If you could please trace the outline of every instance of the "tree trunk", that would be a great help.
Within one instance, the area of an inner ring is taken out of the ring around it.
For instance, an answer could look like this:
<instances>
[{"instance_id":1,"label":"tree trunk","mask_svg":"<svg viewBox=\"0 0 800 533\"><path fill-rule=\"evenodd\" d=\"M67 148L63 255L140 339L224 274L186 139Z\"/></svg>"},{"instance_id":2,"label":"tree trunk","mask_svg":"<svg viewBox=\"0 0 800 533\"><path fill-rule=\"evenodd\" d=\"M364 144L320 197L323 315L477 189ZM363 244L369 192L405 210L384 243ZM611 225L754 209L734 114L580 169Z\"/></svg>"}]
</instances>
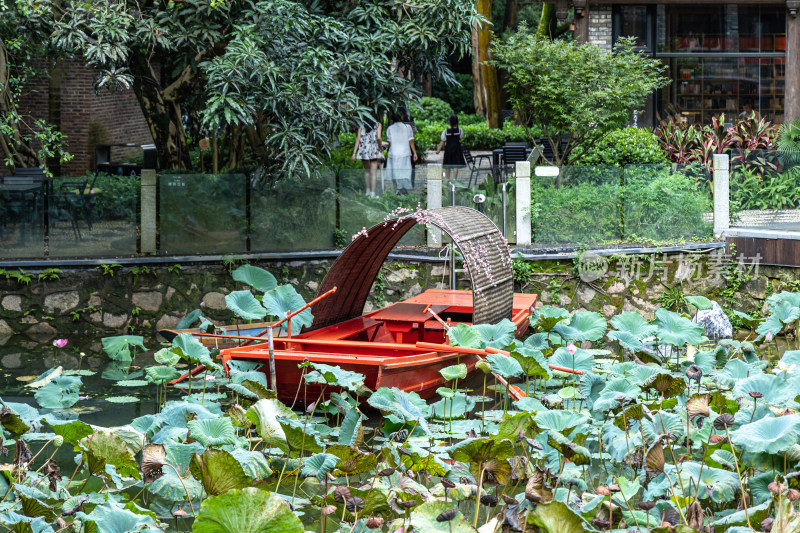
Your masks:
<instances>
[{"instance_id":1,"label":"tree trunk","mask_svg":"<svg viewBox=\"0 0 800 533\"><path fill-rule=\"evenodd\" d=\"M134 75L133 89L149 128L156 147L160 169L192 168L185 136L179 104L175 100L169 101L164 95L170 88L162 89L152 68L147 59L139 54L132 54L132 71Z\"/></svg>"},{"instance_id":2,"label":"tree trunk","mask_svg":"<svg viewBox=\"0 0 800 533\"><path fill-rule=\"evenodd\" d=\"M477 68L479 76L474 80L476 86L475 90L479 91L482 107L486 117L488 128L500 128L502 124L502 116L500 106L500 93L496 67L490 64L491 58L491 38L490 25L487 21L473 28L472 42L473 46L473 78ZM492 0L477 0L477 11L487 19L491 21L492 7Z\"/></svg>"},{"instance_id":3,"label":"tree trunk","mask_svg":"<svg viewBox=\"0 0 800 533\"><path fill-rule=\"evenodd\" d=\"M518 0L506 0L506 4L504 16L504 29L515 29L517 25L517 21L518 13L519 9Z\"/></svg>"},{"instance_id":4,"label":"tree trunk","mask_svg":"<svg viewBox=\"0 0 800 533\"><path fill-rule=\"evenodd\" d=\"M536 35L541 38L546 38L550 36L550 21L552 17L554 10L554 4L546 3L542 5L542 10L539 23L537 30Z\"/></svg>"},{"instance_id":5,"label":"tree trunk","mask_svg":"<svg viewBox=\"0 0 800 533\"><path fill-rule=\"evenodd\" d=\"M41 163L37 154L25 141L19 129L19 122L9 122L9 131L0 134L0 165L9 159L13 167L25 168L37 166ZM0 117L6 117L17 113L16 103L12 98L9 82L11 76L6 47L0 39Z\"/></svg>"},{"instance_id":6,"label":"tree trunk","mask_svg":"<svg viewBox=\"0 0 800 533\"><path fill-rule=\"evenodd\" d=\"M482 74L479 63L477 59L478 55L478 30L477 25L473 25L471 36L471 43L473 56L472 67L473 91L473 102L476 114L486 117L486 107L483 89Z\"/></svg>"}]
</instances>

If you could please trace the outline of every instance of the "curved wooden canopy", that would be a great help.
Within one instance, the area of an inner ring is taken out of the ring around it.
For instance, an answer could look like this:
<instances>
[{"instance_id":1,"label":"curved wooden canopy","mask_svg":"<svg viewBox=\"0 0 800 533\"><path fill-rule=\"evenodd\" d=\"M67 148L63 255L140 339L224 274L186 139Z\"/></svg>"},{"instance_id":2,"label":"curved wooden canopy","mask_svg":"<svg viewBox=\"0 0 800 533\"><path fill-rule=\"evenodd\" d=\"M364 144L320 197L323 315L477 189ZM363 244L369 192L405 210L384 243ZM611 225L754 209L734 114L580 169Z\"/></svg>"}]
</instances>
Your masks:
<instances>
[{"instance_id":1,"label":"curved wooden canopy","mask_svg":"<svg viewBox=\"0 0 800 533\"><path fill-rule=\"evenodd\" d=\"M505 318L512 319L513 289L513 276L511 256L507 243L498 229L485 215L471 208L456 206L428 210L384 222L359 235L344 251L334 264L321 284L318 294L322 294L336 286L337 291L315 305L313 310L314 320L308 330L314 330L361 316L371 288L387 256L402 237L417 223L422 223L434 225L450 236L461 252L473 286L473 323L496 323Z\"/></svg>"}]
</instances>

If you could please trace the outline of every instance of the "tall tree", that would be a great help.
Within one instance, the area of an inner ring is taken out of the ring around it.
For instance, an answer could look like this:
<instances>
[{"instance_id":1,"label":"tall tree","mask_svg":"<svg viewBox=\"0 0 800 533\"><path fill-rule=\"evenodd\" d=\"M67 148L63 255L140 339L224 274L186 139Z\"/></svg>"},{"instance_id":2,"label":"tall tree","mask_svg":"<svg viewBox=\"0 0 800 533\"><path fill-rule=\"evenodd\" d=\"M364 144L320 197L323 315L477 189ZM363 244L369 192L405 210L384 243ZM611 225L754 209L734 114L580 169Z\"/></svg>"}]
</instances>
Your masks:
<instances>
[{"instance_id":1,"label":"tall tree","mask_svg":"<svg viewBox=\"0 0 800 533\"><path fill-rule=\"evenodd\" d=\"M91 4L75 2L65 7L55 25L54 40L61 50L81 58L98 71L97 87L133 87L154 138L162 168L189 166L186 120L196 115L205 130L227 141L228 164L238 164L247 150L257 161L290 170L311 168L331 149L338 132L366 118L394 109L416 90L411 81L426 75L453 80L445 58L453 52L465 54L469 47L469 32L476 15L471 0L420 0L412 4L386 0L355 2L344 0L251 0L213 0L155 1L97 0Z\"/></svg>"},{"instance_id":2,"label":"tall tree","mask_svg":"<svg viewBox=\"0 0 800 533\"><path fill-rule=\"evenodd\" d=\"M473 60L472 67L474 87L474 101L476 112L485 115L489 128L500 128L502 124L502 117L500 95L500 89L496 67L492 63L491 49L492 41L491 25L492 7L492 0L476 0L476 6L478 14L483 16L483 20L478 20L473 23L472 32L472 46Z\"/></svg>"}]
</instances>

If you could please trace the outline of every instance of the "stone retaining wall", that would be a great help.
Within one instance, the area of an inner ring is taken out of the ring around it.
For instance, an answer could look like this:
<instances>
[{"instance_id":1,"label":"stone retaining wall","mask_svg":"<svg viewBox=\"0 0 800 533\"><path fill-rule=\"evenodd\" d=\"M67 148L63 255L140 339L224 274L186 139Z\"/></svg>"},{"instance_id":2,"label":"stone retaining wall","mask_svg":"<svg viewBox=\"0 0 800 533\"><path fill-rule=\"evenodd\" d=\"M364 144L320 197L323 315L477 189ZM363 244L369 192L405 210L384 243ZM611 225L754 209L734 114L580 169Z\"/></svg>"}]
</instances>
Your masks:
<instances>
[{"instance_id":1,"label":"stone retaining wall","mask_svg":"<svg viewBox=\"0 0 800 533\"><path fill-rule=\"evenodd\" d=\"M230 323L236 321L225 305L224 295L244 287L230 279L229 266L215 265L174 267L154 266L145 271L134 268L113 268L113 276L102 268L63 270L57 280L38 280L38 272L32 271L29 284L0 276L0 346L13 334L22 334L39 341L78 332L112 334L132 333L150 335L159 329L174 327L185 314L201 306L206 316L218 323ZM516 291L540 293L540 303L551 303L568 308L596 310L609 317L620 311L636 310L650 317L656 307L679 301L681 295L705 295L718 301L724 308L750 312L762 310L769 295L780 290L800 290L796 267L759 267L757 275L752 265L745 264L743 276L735 274L735 269L721 270L724 262L716 256L699 253L650 256L629 255L604 259L604 272L595 279L586 275L581 262L576 260L529 263L515 261L517 273ZM429 288L446 286L448 280L444 264L429 262L412 263L395 261L387 263L372 290L367 310L409 297ZM283 283L292 283L307 300L314 297L331 261L306 261L253 263L269 270ZM470 287L463 273L459 282L461 289Z\"/></svg>"}]
</instances>

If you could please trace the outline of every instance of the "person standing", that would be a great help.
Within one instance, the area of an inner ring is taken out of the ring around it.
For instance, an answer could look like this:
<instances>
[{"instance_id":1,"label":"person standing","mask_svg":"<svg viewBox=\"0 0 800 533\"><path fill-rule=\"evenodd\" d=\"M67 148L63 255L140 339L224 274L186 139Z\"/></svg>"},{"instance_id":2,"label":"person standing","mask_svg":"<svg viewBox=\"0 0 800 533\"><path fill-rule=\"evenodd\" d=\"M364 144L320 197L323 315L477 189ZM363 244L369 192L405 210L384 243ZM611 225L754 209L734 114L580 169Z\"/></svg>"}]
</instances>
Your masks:
<instances>
[{"instance_id":1,"label":"person standing","mask_svg":"<svg viewBox=\"0 0 800 533\"><path fill-rule=\"evenodd\" d=\"M407 109L405 113L405 119L404 121L411 129L416 139L417 129L413 116L409 113ZM413 190L415 186L416 170L416 161L412 159L411 185L411 189Z\"/></svg>"},{"instance_id":2,"label":"person standing","mask_svg":"<svg viewBox=\"0 0 800 533\"><path fill-rule=\"evenodd\" d=\"M387 161L387 175L394 183L396 191L401 194L406 194L412 187L411 183L412 161L417 161L417 156L413 132L410 126L406 124L407 118L404 113L401 115L396 113L393 117L393 124L387 128L387 139L390 144Z\"/></svg>"},{"instance_id":3,"label":"person standing","mask_svg":"<svg viewBox=\"0 0 800 533\"><path fill-rule=\"evenodd\" d=\"M465 167L466 163L460 141L463 136L463 130L459 127L457 115L453 114L448 119L450 127L442 131L439 145L435 154L439 154L444 147L443 167L445 168L445 177L449 180L452 170L452 179L457 179L458 171L458 167Z\"/></svg>"},{"instance_id":4,"label":"person standing","mask_svg":"<svg viewBox=\"0 0 800 533\"><path fill-rule=\"evenodd\" d=\"M382 128L381 123L368 120L358 129L352 160L355 161L357 157L361 160L365 170L365 195L375 197L376 193L377 173L380 160L380 156L383 150L381 138Z\"/></svg>"}]
</instances>

